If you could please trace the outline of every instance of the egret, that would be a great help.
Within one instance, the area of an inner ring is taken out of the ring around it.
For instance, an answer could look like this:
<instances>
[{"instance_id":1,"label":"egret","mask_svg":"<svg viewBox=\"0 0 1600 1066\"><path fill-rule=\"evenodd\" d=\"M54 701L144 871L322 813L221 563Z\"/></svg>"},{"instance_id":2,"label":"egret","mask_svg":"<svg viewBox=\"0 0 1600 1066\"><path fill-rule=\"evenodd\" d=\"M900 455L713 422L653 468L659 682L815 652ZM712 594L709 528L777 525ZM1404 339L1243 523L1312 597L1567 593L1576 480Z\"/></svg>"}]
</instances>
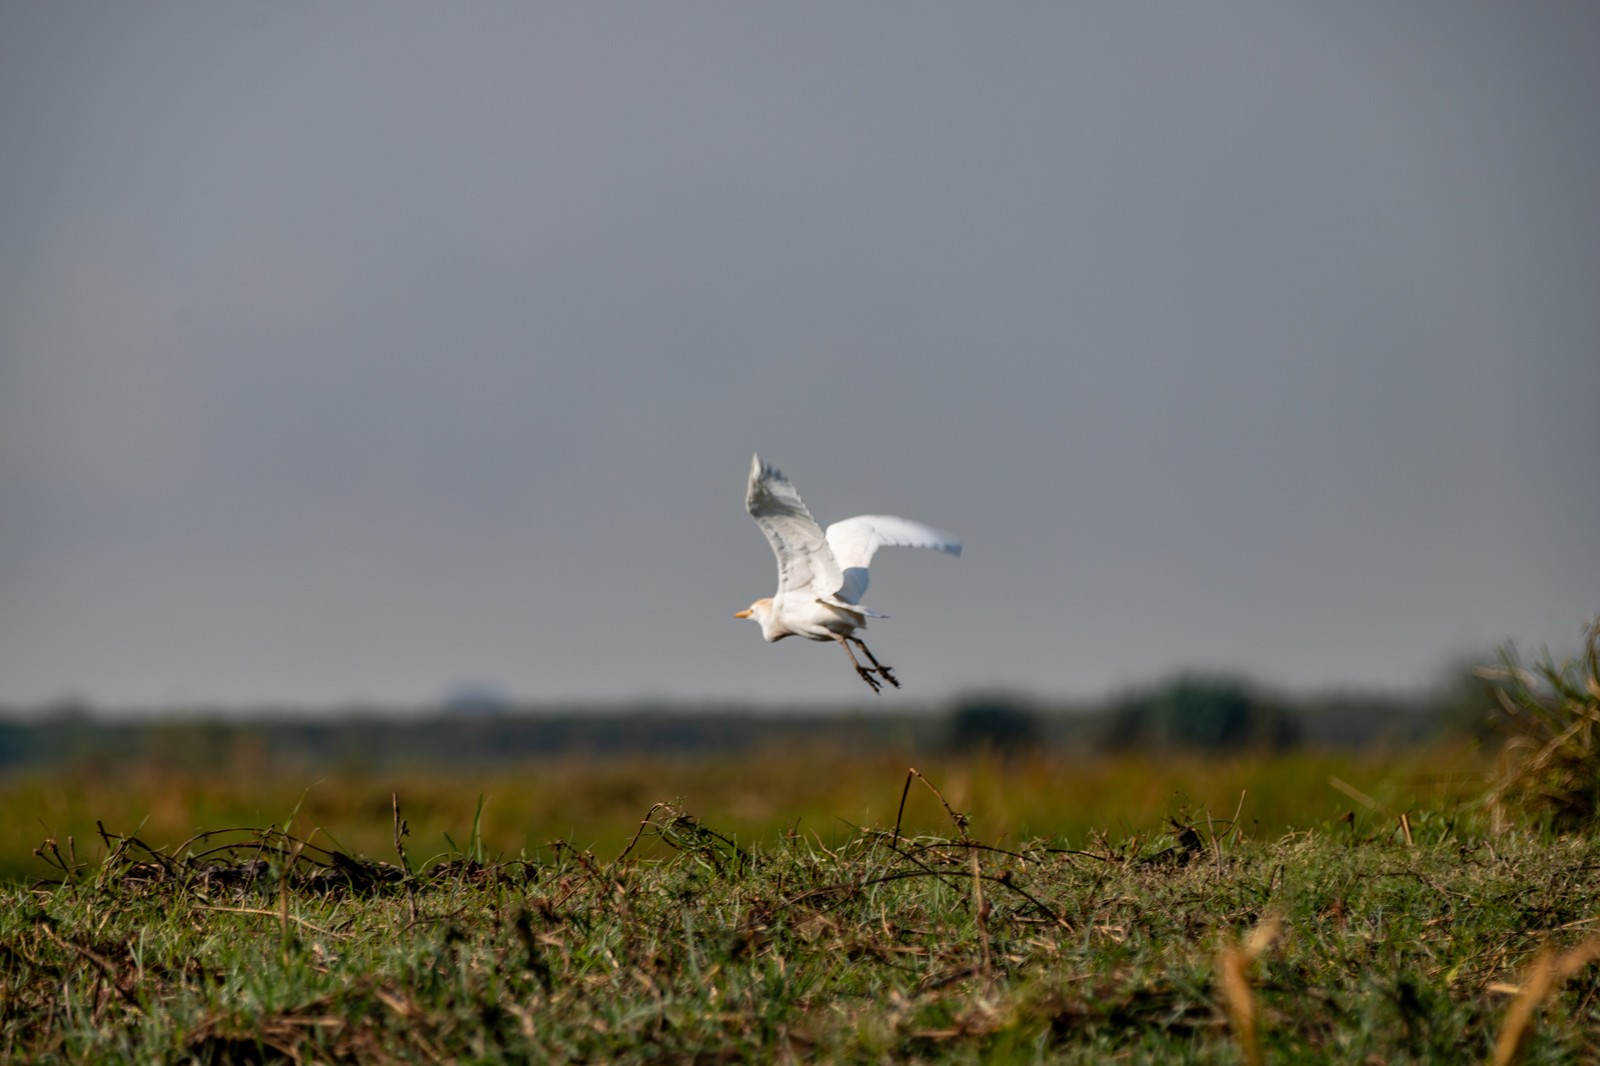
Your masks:
<instances>
[{"instance_id":1,"label":"egret","mask_svg":"<svg viewBox=\"0 0 1600 1066\"><path fill-rule=\"evenodd\" d=\"M823 530L810 514L792 483L777 469L753 456L745 505L771 545L778 561L779 581L776 595L759 599L734 616L759 622L764 640L774 642L795 634L815 641L835 641L844 649L859 676L877 693L883 681L901 687L890 668L880 663L856 634L872 618L885 618L859 602L868 585L868 566L877 549L884 546L926 547L959 557L962 545L950 535L918 522L887 515L864 515L841 520ZM856 657L852 643L872 665L865 668Z\"/></svg>"}]
</instances>

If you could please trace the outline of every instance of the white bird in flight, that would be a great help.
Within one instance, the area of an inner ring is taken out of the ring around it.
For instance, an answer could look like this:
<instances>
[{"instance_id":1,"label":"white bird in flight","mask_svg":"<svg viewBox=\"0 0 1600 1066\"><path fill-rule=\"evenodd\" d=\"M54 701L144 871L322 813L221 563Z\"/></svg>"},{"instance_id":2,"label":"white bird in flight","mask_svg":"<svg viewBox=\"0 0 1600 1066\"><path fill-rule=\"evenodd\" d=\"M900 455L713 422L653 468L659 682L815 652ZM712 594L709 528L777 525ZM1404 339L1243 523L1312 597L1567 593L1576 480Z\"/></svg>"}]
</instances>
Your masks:
<instances>
[{"instance_id":1,"label":"white bird in flight","mask_svg":"<svg viewBox=\"0 0 1600 1066\"><path fill-rule=\"evenodd\" d=\"M893 516L863 514L834 523L824 531L812 517L791 482L776 468L762 462L757 454L752 460L745 505L771 545L778 561L779 585L775 596L759 599L734 617L756 619L768 643L796 634L814 641L835 641L844 648L857 672L876 693L882 687L879 678L898 688L899 682L854 633L866 626L868 618L886 617L859 604L868 584L868 566L878 547L905 546L929 548L960 556L961 546L953 537L921 523ZM863 668L851 647L852 642L873 665Z\"/></svg>"}]
</instances>

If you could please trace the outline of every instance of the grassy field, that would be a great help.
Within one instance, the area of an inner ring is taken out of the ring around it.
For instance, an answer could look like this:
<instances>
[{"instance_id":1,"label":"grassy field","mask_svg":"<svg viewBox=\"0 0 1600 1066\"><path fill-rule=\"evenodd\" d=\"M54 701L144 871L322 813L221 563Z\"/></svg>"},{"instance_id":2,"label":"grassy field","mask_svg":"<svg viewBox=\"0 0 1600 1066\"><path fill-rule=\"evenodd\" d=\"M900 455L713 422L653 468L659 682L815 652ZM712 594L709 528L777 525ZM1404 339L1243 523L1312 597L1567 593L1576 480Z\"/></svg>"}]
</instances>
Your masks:
<instances>
[{"instance_id":1,"label":"grassy field","mask_svg":"<svg viewBox=\"0 0 1600 1066\"><path fill-rule=\"evenodd\" d=\"M47 836L95 855L98 821L114 832L136 834L157 848L175 847L200 830L295 823L312 842L354 854L391 855L390 808L396 793L404 805L420 860L463 843L475 820L486 853L511 857L530 855L556 839L605 856L621 849L652 802L680 801L742 843L798 832L831 844L850 838L857 827L892 823L910 764L917 763L957 810L972 812L975 829L996 845L1042 835L1081 846L1096 833L1122 839L1162 832L1169 820L1240 819L1251 836L1271 836L1369 808L1350 791L1385 809L1448 809L1482 792L1483 769L1473 752L1453 748L1384 756L1295 754L1276 757L1179 754L1085 760L915 757L882 750L859 755L821 744L810 748L782 747L736 756L565 758L477 770L417 765L385 773L351 764L301 769L258 762L247 752L181 768L159 760L90 763L26 771L0 781L0 806L13 815L0 823L0 879L18 880L50 873L32 851ZM903 811L909 832L937 831L948 819L924 789Z\"/></svg>"},{"instance_id":2,"label":"grassy field","mask_svg":"<svg viewBox=\"0 0 1600 1066\"><path fill-rule=\"evenodd\" d=\"M819 753L526 767L474 780L415 774L375 781L353 772L310 781L254 777L228 765L213 774L46 775L5 786L6 832L56 841L10 867L42 881L5 888L0 916L0 1056L27 1061L785 1061L1489 1061L1504 1038L1529 1062L1600 1061L1600 982L1585 962L1600 924L1600 839L1487 829L1481 769L1465 754L1376 759L1129 760L1078 766L1053 761L939 760L909 777L903 760Z\"/></svg>"},{"instance_id":3,"label":"grassy field","mask_svg":"<svg viewBox=\"0 0 1600 1066\"><path fill-rule=\"evenodd\" d=\"M7 1061L1104 1062L1600 1062L1600 619L1577 660L1522 659L1510 648L1483 678L1502 740L1475 751L1470 730L1436 732L1435 746L1335 755L1312 745L1277 755L1176 754L1219 707L1271 725L1261 701L1181 683L1109 723L1157 725L1153 733L1030 731L1026 758L1004 758L953 728L930 740L920 721L750 723L737 717L514 720L492 716L411 724L160 722L126 728L67 714L0 730L0 1059ZM598 750L652 737L654 757ZM1005 707L968 717L998 738ZM1368 738L1417 736L1366 718ZM1277 744L1291 735L1271 728L1243 735ZM1324 725L1359 707L1323 705Z\"/></svg>"}]
</instances>

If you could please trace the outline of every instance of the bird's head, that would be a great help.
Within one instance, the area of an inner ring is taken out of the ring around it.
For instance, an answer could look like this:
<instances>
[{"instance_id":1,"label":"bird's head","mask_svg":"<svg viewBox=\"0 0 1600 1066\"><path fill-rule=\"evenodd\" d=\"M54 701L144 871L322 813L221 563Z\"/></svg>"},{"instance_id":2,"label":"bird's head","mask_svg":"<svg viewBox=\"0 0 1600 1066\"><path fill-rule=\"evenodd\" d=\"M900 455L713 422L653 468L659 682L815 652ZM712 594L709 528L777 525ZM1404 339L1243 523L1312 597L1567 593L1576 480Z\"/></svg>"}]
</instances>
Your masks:
<instances>
[{"instance_id":1,"label":"bird's head","mask_svg":"<svg viewBox=\"0 0 1600 1066\"><path fill-rule=\"evenodd\" d=\"M750 607L735 613L736 618L755 620L761 625L764 637L769 641L776 640L777 636L771 635L773 620L773 600L769 598L761 598L752 603Z\"/></svg>"},{"instance_id":2,"label":"bird's head","mask_svg":"<svg viewBox=\"0 0 1600 1066\"><path fill-rule=\"evenodd\" d=\"M735 618L746 619L754 619L758 621L763 621L771 615L773 603L772 598L761 598L752 603L750 607L735 613Z\"/></svg>"}]
</instances>

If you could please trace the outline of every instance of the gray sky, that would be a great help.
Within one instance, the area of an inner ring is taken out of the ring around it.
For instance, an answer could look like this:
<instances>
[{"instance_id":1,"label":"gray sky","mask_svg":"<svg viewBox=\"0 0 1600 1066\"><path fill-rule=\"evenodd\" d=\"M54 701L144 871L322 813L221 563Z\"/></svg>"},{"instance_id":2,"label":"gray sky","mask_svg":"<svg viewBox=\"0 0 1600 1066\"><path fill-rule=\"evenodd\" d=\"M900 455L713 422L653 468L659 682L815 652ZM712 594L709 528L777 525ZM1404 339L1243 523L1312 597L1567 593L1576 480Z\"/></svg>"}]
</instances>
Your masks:
<instances>
[{"instance_id":1,"label":"gray sky","mask_svg":"<svg viewBox=\"0 0 1600 1066\"><path fill-rule=\"evenodd\" d=\"M885 551L874 566L872 646L907 682L876 706L995 687L1082 697L1186 667L1240 669L1278 685L1412 685L1505 636L1570 648L1600 603L1600 486L1595 463L1600 381L1600 7L1590 4L1099 4L5 4L0 25L0 703L78 696L114 706L433 700L460 681L493 682L520 699L855 702L872 698L836 649L794 640L770 646L731 613L774 588L774 563L741 500L752 450L785 469L822 521L878 510L926 520L964 538L964 558Z\"/></svg>"}]
</instances>

